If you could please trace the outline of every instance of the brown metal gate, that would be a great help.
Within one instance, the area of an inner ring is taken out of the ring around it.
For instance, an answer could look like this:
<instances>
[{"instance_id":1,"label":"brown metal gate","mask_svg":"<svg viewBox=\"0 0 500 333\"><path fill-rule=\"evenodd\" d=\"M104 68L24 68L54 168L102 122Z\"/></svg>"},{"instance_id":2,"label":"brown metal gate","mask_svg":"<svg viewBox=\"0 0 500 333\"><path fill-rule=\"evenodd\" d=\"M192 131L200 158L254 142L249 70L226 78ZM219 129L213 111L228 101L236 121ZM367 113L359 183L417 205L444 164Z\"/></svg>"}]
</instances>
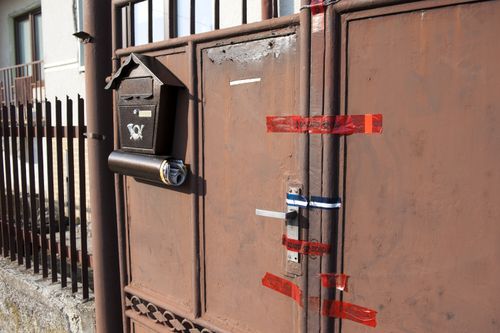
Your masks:
<instances>
[{"instance_id":1,"label":"brown metal gate","mask_svg":"<svg viewBox=\"0 0 500 333\"><path fill-rule=\"evenodd\" d=\"M191 168L187 184L179 188L158 187L126 177L118 180L119 200L123 200L122 254L124 310L127 332L366 332L374 329L349 320L334 319L339 313L326 313L317 306L324 301L344 301L377 310L377 330L384 332L497 332L499 323L497 260L499 256L498 221L500 211L492 202L499 196L498 161L494 151L500 140L495 130L500 72L495 64L499 48L491 43L499 30L500 1L379 1L345 0L327 6L323 22L311 16L307 8L300 15L115 51L119 58L136 51L157 58L187 87L177 102L173 154ZM340 211L300 210L301 239L331 244L335 253L321 257L300 256L300 264L290 264L280 238L286 230L284 222L255 216L255 208L286 212L285 193L298 187L307 195L342 197L344 206ZM383 113L384 133L379 136L351 136L280 134L266 133L265 115L343 115ZM268 272L294 283L302 292L302 304L262 286L261 278ZM349 293L320 287L319 273L347 273L350 277Z\"/></svg>"},{"instance_id":2,"label":"brown metal gate","mask_svg":"<svg viewBox=\"0 0 500 333\"><path fill-rule=\"evenodd\" d=\"M500 193L498 146L500 137L493 124L498 124L500 73L498 63L500 48L493 41L500 30L500 1L423 1L405 5L361 11L342 16L342 90L341 109L350 114L366 110L384 115L384 134L370 140L360 137L348 137L343 148L342 172L345 209L342 216L345 239L342 261L344 270L350 274L353 283L350 292L344 294L344 299L352 302L369 304L379 311L377 329L383 332L499 332L500 299L498 259L500 252L499 224L500 212L497 203ZM364 332L368 330L344 320L341 332Z\"/></svg>"},{"instance_id":3,"label":"brown metal gate","mask_svg":"<svg viewBox=\"0 0 500 333\"><path fill-rule=\"evenodd\" d=\"M299 265L287 265L286 251L281 244L282 233L286 231L284 220L265 219L254 214L257 208L286 212L285 196L290 186L303 187L301 164L306 155L301 148L302 136L292 135L274 136L266 133L265 115L284 113L287 109L297 113L299 98L298 16L279 20L271 25L260 23L256 27L230 31L200 39L197 43L182 43L151 53L163 64L189 89L182 92L177 104L172 156L184 161L190 168L188 183L179 188L163 188L125 177L123 190L125 206L127 280L125 287L125 311L132 332L174 331L213 332L293 332L299 328L299 308L292 300L262 286L262 279L267 272L284 276L297 283L303 273Z\"/></svg>"}]
</instances>

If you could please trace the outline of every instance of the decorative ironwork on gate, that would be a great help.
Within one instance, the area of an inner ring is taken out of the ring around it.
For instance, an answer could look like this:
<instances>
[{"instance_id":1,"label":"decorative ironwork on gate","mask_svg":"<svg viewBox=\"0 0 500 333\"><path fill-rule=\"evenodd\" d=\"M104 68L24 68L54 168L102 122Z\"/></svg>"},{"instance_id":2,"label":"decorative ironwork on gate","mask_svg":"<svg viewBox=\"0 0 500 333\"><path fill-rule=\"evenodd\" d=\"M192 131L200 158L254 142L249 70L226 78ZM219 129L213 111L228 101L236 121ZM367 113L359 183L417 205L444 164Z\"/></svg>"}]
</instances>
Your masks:
<instances>
[{"instance_id":1,"label":"decorative ironwork on gate","mask_svg":"<svg viewBox=\"0 0 500 333\"><path fill-rule=\"evenodd\" d=\"M127 310L132 310L139 315L147 317L149 320L157 324L167 327L170 331L182 333L184 332L197 333L214 333L213 331L196 324L187 319L175 314L170 311L156 305L131 294L126 294L125 305Z\"/></svg>"}]
</instances>

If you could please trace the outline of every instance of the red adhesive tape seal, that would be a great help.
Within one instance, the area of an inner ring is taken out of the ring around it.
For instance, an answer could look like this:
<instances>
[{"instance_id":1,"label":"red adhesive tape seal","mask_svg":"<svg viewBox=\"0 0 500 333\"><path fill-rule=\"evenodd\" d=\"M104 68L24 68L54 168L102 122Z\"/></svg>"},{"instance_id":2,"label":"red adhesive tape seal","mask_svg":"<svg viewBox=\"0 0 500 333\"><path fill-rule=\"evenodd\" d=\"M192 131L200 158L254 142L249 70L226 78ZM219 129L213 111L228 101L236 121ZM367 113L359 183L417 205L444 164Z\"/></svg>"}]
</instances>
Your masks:
<instances>
[{"instance_id":1,"label":"red adhesive tape seal","mask_svg":"<svg viewBox=\"0 0 500 333\"><path fill-rule=\"evenodd\" d=\"M322 308L322 315L331 317L344 319L353 321L367 326L374 327L377 325L376 318L377 311L346 302L339 301L335 300L324 300Z\"/></svg>"},{"instance_id":2,"label":"red adhesive tape seal","mask_svg":"<svg viewBox=\"0 0 500 333\"><path fill-rule=\"evenodd\" d=\"M316 15L325 11L325 6L323 1L321 0L312 0L310 5L308 6L311 10L311 14L314 15Z\"/></svg>"},{"instance_id":3,"label":"red adhesive tape seal","mask_svg":"<svg viewBox=\"0 0 500 333\"><path fill-rule=\"evenodd\" d=\"M299 133L322 134L334 134L341 135L382 133L382 114L367 114L365 115L322 116L304 117L295 115L289 116L266 116L267 131L278 133Z\"/></svg>"},{"instance_id":4,"label":"red adhesive tape seal","mask_svg":"<svg viewBox=\"0 0 500 333\"><path fill-rule=\"evenodd\" d=\"M335 288L342 291L348 291L348 282L349 276L345 274L325 273L320 274L320 275L322 286L328 288Z\"/></svg>"},{"instance_id":5,"label":"red adhesive tape seal","mask_svg":"<svg viewBox=\"0 0 500 333\"><path fill-rule=\"evenodd\" d=\"M322 303L321 315L336 318L350 320L371 327L376 327L377 324L376 319L376 311L350 303L334 300L324 300ZM293 299L299 306L303 307L302 298L302 291L297 285L290 281L270 273L266 272L265 276L262 279L262 285ZM309 311L319 311L319 297L309 297Z\"/></svg>"},{"instance_id":6,"label":"red adhesive tape seal","mask_svg":"<svg viewBox=\"0 0 500 333\"><path fill-rule=\"evenodd\" d=\"M298 305L302 306L302 292L297 285L290 281L280 277L267 272L262 279L262 285L278 292L293 299Z\"/></svg>"},{"instance_id":7,"label":"red adhesive tape seal","mask_svg":"<svg viewBox=\"0 0 500 333\"><path fill-rule=\"evenodd\" d=\"M313 255L320 256L329 253L331 248L330 244L325 244L317 242L310 242L299 240L291 239L284 235L282 237L282 244L290 251L297 252L306 255Z\"/></svg>"}]
</instances>

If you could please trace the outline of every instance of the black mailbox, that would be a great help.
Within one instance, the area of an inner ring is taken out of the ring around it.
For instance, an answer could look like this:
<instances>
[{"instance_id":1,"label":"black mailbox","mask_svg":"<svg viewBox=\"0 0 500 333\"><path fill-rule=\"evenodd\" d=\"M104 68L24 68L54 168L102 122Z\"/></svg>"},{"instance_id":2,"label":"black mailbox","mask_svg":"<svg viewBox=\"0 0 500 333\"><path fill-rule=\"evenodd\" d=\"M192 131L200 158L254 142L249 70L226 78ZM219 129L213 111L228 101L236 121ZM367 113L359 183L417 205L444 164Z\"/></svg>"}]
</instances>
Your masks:
<instances>
[{"instance_id":1,"label":"black mailbox","mask_svg":"<svg viewBox=\"0 0 500 333\"><path fill-rule=\"evenodd\" d=\"M155 58L132 53L123 62L121 66L113 76L105 88L117 90L118 101L117 105L120 146L120 150L113 151L108 158L108 165L112 171L156 184L175 186L183 185L189 171L182 161L165 155L171 153L176 109L177 109L177 95L184 86L172 73Z\"/></svg>"},{"instance_id":2,"label":"black mailbox","mask_svg":"<svg viewBox=\"0 0 500 333\"><path fill-rule=\"evenodd\" d=\"M118 113L120 146L123 151L160 155L170 153L172 143L178 92L184 86L166 67L153 57L131 53L124 61L119 69L112 77L105 89L116 89L118 93Z\"/></svg>"}]
</instances>

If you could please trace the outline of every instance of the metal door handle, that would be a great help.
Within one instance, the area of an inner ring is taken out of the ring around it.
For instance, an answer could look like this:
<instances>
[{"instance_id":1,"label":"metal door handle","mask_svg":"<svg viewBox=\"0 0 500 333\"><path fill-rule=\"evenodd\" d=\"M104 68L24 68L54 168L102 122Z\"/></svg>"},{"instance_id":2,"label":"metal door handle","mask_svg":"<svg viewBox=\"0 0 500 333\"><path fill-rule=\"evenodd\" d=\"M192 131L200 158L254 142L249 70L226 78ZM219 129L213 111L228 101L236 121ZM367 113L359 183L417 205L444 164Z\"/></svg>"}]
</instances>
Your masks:
<instances>
[{"instance_id":1,"label":"metal door handle","mask_svg":"<svg viewBox=\"0 0 500 333\"><path fill-rule=\"evenodd\" d=\"M291 219L295 219L297 216L297 211L281 212L265 210L260 209L256 209L256 215L259 216L286 220Z\"/></svg>"},{"instance_id":2,"label":"metal door handle","mask_svg":"<svg viewBox=\"0 0 500 333\"><path fill-rule=\"evenodd\" d=\"M288 238L293 239L299 239L299 234L298 207L289 207L287 212L270 211L268 210L256 209L255 213L258 216L273 218L278 219L285 220L286 224L286 233ZM287 260L297 263L299 262L299 253L291 251L287 251Z\"/></svg>"}]
</instances>

